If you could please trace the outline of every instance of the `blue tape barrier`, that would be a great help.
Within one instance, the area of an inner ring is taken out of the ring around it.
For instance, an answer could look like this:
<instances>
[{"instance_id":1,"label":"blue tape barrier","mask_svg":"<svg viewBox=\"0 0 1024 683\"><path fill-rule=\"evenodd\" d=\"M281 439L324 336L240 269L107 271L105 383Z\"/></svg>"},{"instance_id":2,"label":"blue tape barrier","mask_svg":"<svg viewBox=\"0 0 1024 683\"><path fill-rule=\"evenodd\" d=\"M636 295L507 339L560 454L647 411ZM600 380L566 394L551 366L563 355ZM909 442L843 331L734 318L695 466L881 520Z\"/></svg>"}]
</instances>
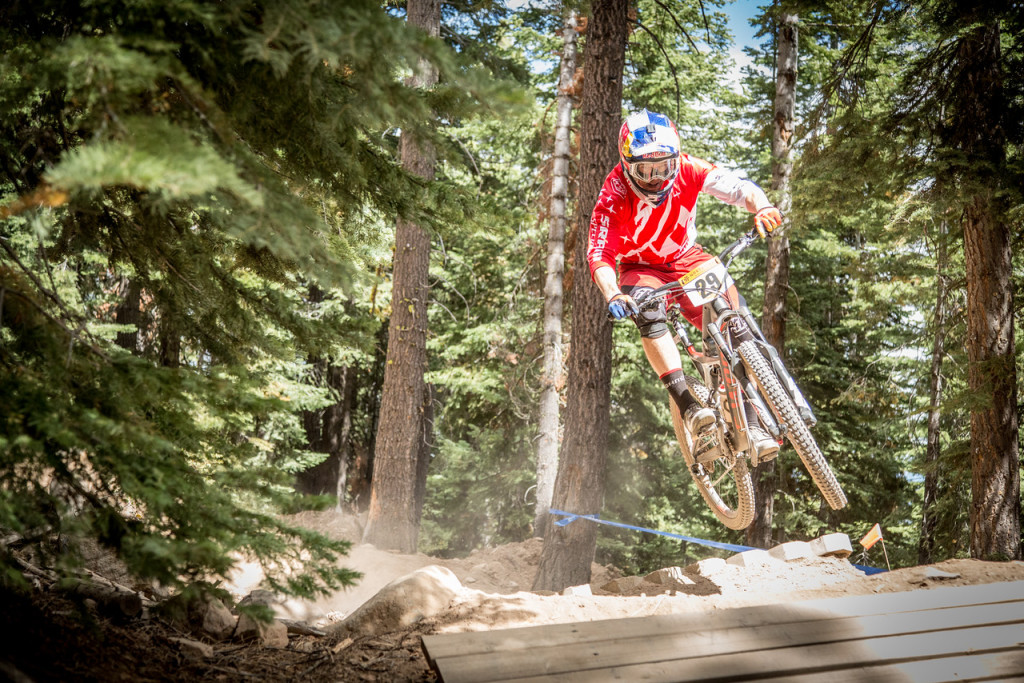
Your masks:
<instances>
[{"instance_id":1,"label":"blue tape barrier","mask_svg":"<svg viewBox=\"0 0 1024 683\"><path fill-rule=\"evenodd\" d=\"M718 542L631 525L600 519L598 514L581 515L550 508L548 513L564 517L554 522L555 526L563 527L578 519L585 519L600 524L673 538L709 547L735 552L743 552L756 549L748 546ZM885 572L885 569L854 564L853 566L868 575Z\"/></svg>"}]
</instances>

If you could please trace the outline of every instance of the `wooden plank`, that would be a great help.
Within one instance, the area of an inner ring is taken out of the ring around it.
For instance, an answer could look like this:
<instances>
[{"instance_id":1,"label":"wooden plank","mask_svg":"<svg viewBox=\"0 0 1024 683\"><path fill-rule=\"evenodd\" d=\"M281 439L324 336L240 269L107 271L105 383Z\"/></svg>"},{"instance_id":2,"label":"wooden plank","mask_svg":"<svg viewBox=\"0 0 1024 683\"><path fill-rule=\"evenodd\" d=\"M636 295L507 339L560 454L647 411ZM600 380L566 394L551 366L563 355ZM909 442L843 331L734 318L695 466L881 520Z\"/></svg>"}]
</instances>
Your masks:
<instances>
[{"instance_id":1,"label":"wooden plank","mask_svg":"<svg viewBox=\"0 0 1024 683\"><path fill-rule=\"evenodd\" d=\"M872 666L864 666L798 676L772 677L758 680L764 683L780 682L793 683L816 683L820 681L831 683L862 683L869 680L873 683L911 681L915 683L945 683L949 681L977 681L1024 682L1024 649L987 654L937 658L922 661Z\"/></svg>"},{"instance_id":2,"label":"wooden plank","mask_svg":"<svg viewBox=\"0 0 1024 683\"><path fill-rule=\"evenodd\" d=\"M596 638L556 645L537 639L530 646L515 651L455 656L434 660L446 680L500 681L504 671L511 671L522 677L645 663L755 651L769 651L777 648L815 645L922 632L956 629L975 625L1024 622L1024 602L1014 602L862 617L849 617L720 629L714 621L706 622L704 630L679 633L668 632L636 638L628 628L618 628L617 619L605 624L606 629Z\"/></svg>"},{"instance_id":3,"label":"wooden plank","mask_svg":"<svg viewBox=\"0 0 1024 683\"><path fill-rule=\"evenodd\" d=\"M866 616L874 614L890 614L973 604L991 604L1024 599L1024 580L971 586L945 587L897 593L873 594L815 600L793 603L733 608L714 613L711 617L705 614L685 613L506 629L502 630L425 636L423 642L429 658L442 659L451 656L493 653L535 647L539 643L552 646L602 638L612 621L614 631L628 630L631 636L638 638L655 637L668 632L707 631L709 617L714 619L715 628L727 628L806 621L831 616Z\"/></svg>"},{"instance_id":4,"label":"wooden plank","mask_svg":"<svg viewBox=\"0 0 1024 683\"><path fill-rule=\"evenodd\" d=\"M1018 662L1024 651L1020 644L1024 638L1024 625L1019 624L1004 626L990 626L878 638L802 647L780 648L768 652L758 651L629 665L560 673L550 675L522 676L510 671L511 677L500 679L508 683L522 683L544 681L558 681L568 683L601 683L605 681L719 682L760 680L773 677L787 680L799 676L832 680L835 672L863 667L939 660L951 656L1009 653L1010 664ZM446 673L443 680L448 683L461 679L450 679Z\"/></svg>"},{"instance_id":5,"label":"wooden plank","mask_svg":"<svg viewBox=\"0 0 1024 683\"><path fill-rule=\"evenodd\" d=\"M536 638L530 646L513 651L434 658L434 665L446 681L482 681L501 680L509 671L520 677L525 677L665 661L678 661L692 657L705 659L711 656L760 651L770 657L773 649L799 647L923 632L946 631L981 624L1017 623L1024 631L1024 601L860 617L827 618L779 624L767 623L746 627L718 628L717 620L708 620L701 631L671 632L637 637L617 619L604 623L605 630L594 637L576 642L553 645Z\"/></svg>"}]
</instances>

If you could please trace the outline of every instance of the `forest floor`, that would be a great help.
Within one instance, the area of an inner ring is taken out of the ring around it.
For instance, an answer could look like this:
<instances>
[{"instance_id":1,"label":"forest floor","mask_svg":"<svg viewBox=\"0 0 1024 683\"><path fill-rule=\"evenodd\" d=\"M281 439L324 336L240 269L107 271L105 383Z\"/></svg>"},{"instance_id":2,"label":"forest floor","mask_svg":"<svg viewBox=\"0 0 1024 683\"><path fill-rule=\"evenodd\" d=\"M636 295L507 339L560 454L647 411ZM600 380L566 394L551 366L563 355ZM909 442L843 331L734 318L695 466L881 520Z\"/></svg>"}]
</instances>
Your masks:
<instances>
[{"instance_id":1,"label":"forest floor","mask_svg":"<svg viewBox=\"0 0 1024 683\"><path fill-rule=\"evenodd\" d=\"M866 576L844 558L818 557L746 568L711 559L674 570L678 583L654 583L641 577L624 580L616 569L594 565L589 596L529 593L542 545L540 538L476 552L462 560L384 552L367 545L354 545L343 565L365 574L359 585L314 602L287 601L276 606L277 615L313 625L328 635L291 635L286 647L271 648L254 643L213 642L213 656L191 658L176 639L191 637L158 618L112 619L50 591L39 591L28 597L6 597L0 619L0 680L29 681L378 681L436 681L423 656L420 637L427 634L503 628L686 612L697 614L726 608L864 594L924 590L940 585L963 585L1024 580L1024 563L954 560ZM332 537L358 542L360 529L354 518L327 512L297 514L292 520ZM229 590L239 599L256 587L260 576L244 565ZM413 572L428 579L382 600L384 586ZM113 565L93 567L100 574L117 574Z\"/></svg>"}]
</instances>

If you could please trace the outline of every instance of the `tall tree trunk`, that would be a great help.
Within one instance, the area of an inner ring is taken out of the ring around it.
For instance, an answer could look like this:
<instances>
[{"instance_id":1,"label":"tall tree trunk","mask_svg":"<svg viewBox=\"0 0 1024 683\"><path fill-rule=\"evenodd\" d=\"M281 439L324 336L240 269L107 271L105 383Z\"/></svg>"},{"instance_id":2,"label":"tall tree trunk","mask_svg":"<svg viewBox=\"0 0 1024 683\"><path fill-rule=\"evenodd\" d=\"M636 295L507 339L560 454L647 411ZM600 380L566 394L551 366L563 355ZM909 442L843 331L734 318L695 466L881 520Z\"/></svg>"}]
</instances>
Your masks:
<instances>
[{"instance_id":1,"label":"tall tree trunk","mask_svg":"<svg viewBox=\"0 0 1024 683\"><path fill-rule=\"evenodd\" d=\"M562 378L562 322L563 300L564 244L567 204L570 151L570 134L572 115L572 87L576 66L576 15L569 12L563 32L563 46L557 102L557 114L552 181L543 326L544 364L539 413L539 437L537 455L537 497L535 510L534 531L535 536L544 536L550 520L549 509L551 505L558 463L559 427L559 389Z\"/></svg>"},{"instance_id":2,"label":"tall tree trunk","mask_svg":"<svg viewBox=\"0 0 1024 683\"><path fill-rule=\"evenodd\" d=\"M368 372L362 379L371 390L365 401L361 403L368 412L367 438L365 441L355 440L351 444L353 455L348 477L348 492L352 510L358 512L368 511L376 446L376 439L380 424L381 396L387 364L388 326L381 326L378 331L374 352L373 362Z\"/></svg>"},{"instance_id":3,"label":"tall tree trunk","mask_svg":"<svg viewBox=\"0 0 1024 683\"><path fill-rule=\"evenodd\" d=\"M421 436L418 446L416 481L413 503L414 511L417 521L421 518L426 494L426 483L429 463L431 458L430 451L433 444L433 425L434 421L433 400L433 387L427 383L423 396L423 404L421 426Z\"/></svg>"},{"instance_id":4,"label":"tall tree trunk","mask_svg":"<svg viewBox=\"0 0 1024 683\"><path fill-rule=\"evenodd\" d=\"M971 29L959 42L955 66L959 80L946 86L958 96L953 134L956 148L973 163L963 177L965 207L963 228L967 287L967 325L968 377L971 393L982 403L971 410L972 506L970 516L972 557L980 559L1013 559L1021 557L1020 496L1017 405L1010 228L1000 195L1007 143L1003 118L1007 106L1003 87L999 24L995 22Z\"/></svg>"},{"instance_id":5,"label":"tall tree trunk","mask_svg":"<svg viewBox=\"0 0 1024 683\"><path fill-rule=\"evenodd\" d=\"M357 381L354 369L347 366L338 366L323 358L311 358L310 363L313 369L312 381L315 386L328 388L337 399L334 403L318 410L303 411L303 423L310 451L328 454L327 458L316 466L299 473L296 479L296 489L303 493L317 495L328 494L337 496L337 506L340 510L345 501L350 446L351 414ZM324 302L324 292L315 285L311 285L308 294L310 303L316 305Z\"/></svg>"},{"instance_id":6,"label":"tall tree trunk","mask_svg":"<svg viewBox=\"0 0 1024 683\"><path fill-rule=\"evenodd\" d=\"M580 193L576 218L578 238L574 247L575 283L573 290L572 334L569 358L565 430L553 500L554 507L578 514L598 513L603 505L611 380L611 327L607 320L605 301L587 276L586 239L590 217L606 175L618 161L616 142L621 120L622 80L628 24L629 0L594 0L588 30L581 115ZM580 520L561 528L549 524L533 589L560 591L568 586L588 583L596 549L597 527L592 523Z\"/></svg>"},{"instance_id":7,"label":"tall tree trunk","mask_svg":"<svg viewBox=\"0 0 1024 683\"><path fill-rule=\"evenodd\" d=\"M181 336L175 323L170 316L167 310L161 311L158 324L159 346L159 358L161 366L172 368L180 368L181 356Z\"/></svg>"},{"instance_id":8,"label":"tall tree trunk","mask_svg":"<svg viewBox=\"0 0 1024 683\"><path fill-rule=\"evenodd\" d=\"M946 301L947 227L944 221L939 226L936 260L936 306L933 324L934 332L929 391L930 404L928 414L925 462L925 475L921 528L918 552L918 564L932 564L935 541L938 489L938 462L941 450L940 440L941 424L942 367L945 354L944 346Z\"/></svg>"},{"instance_id":9,"label":"tall tree trunk","mask_svg":"<svg viewBox=\"0 0 1024 683\"><path fill-rule=\"evenodd\" d=\"M785 9L780 13L777 43L776 92L774 103L772 153L772 189L785 220L768 244L762 326L766 339L784 356L786 329L786 300L790 277L790 247L788 232L791 222L788 216L792 204L791 179L793 165L792 154L798 57L798 16ZM774 505L777 483L775 460L754 468L756 511L754 520L745 532L748 545L765 548L771 547Z\"/></svg>"},{"instance_id":10,"label":"tall tree trunk","mask_svg":"<svg viewBox=\"0 0 1024 683\"><path fill-rule=\"evenodd\" d=\"M115 323L121 325L130 325L134 328L130 331L116 333L116 344L135 355L139 355L139 328L142 321L141 298L142 289L135 279L125 279L123 283L124 297L115 312Z\"/></svg>"},{"instance_id":11,"label":"tall tree trunk","mask_svg":"<svg viewBox=\"0 0 1024 683\"><path fill-rule=\"evenodd\" d=\"M425 372L427 367L426 346L429 259L431 241L427 230L401 217L396 227L392 304L386 366L373 470L373 478L368 518L363 540L380 548L409 553L416 551L419 525L419 511L416 501L419 474L424 471L419 461L424 454L421 444L424 431ZM433 149L407 133L401 138L401 160L404 168L428 180L434 177L435 154ZM440 31L440 0L408 0L407 21L436 37ZM438 81L438 70L425 60L420 60L416 74L409 82L427 89Z\"/></svg>"},{"instance_id":12,"label":"tall tree trunk","mask_svg":"<svg viewBox=\"0 0 1024 683\"><path fill-rule=\"evenodd\" d=\"M322 360L316 363L317 384L330 388L337 397L337 401L319 410L304 412L303 419L310 451L329 454L325 461L297 475L296 489L303 493L318 495L323 494L336 495L339 510L345 501L346 494L351 430L351 415L357 382L355 369L348 366L338 366Z\"/></svg>"}]
</instances>

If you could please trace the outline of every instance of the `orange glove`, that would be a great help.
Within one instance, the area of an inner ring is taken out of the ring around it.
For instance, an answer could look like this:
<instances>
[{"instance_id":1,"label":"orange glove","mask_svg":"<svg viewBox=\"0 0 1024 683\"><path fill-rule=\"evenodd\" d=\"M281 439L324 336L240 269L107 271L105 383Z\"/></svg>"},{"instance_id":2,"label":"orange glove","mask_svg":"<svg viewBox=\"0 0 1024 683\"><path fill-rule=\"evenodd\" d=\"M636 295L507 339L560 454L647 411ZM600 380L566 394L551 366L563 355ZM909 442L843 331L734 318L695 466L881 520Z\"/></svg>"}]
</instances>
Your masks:
<instances>
[{"instance_id":1,"label":"orange glove","mask_svg":"<svg viewBox=\"0 0 1024 683\"><path fill-rule=\"evenodd\" d=\"M767 234L772 232L776 228L780 226L782 221L782 216L780 211L774 206L770 206L762 209L755 214L755 226L761 238L765 238Z\"/></svg>"}]
</instances>

